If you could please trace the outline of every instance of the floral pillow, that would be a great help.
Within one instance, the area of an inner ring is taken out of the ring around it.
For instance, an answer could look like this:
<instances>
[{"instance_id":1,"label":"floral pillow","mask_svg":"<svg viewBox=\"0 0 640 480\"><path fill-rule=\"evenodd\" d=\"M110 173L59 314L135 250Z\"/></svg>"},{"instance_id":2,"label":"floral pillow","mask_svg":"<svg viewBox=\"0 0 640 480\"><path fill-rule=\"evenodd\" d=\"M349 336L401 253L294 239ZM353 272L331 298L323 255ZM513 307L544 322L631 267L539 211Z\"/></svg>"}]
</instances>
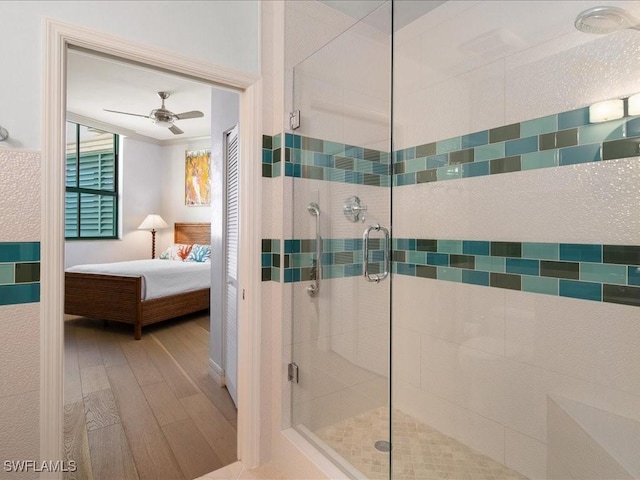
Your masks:
<instances>
[{"instance_id":1,"label":"floral pillow","mask_svg":"<svg viewBox=\"0 0 640 480\"><path fill-rule=\"evenodd\" d=\"M193 245L183 244L173 244L160 254L159 259L168 260L185 261L190 254L192 250Z\"/></svg>"},{"instance_id":2,"label":"floral pillow","mask_svg":"<svg viewBox=\"0 0 640 480\"><path fill-rule=\"evenodd\" d=\"M211 255L211 245L206 245L194 244L186 260L187 261L194 262L209 263Z\"/></svg>"}]
</instances>

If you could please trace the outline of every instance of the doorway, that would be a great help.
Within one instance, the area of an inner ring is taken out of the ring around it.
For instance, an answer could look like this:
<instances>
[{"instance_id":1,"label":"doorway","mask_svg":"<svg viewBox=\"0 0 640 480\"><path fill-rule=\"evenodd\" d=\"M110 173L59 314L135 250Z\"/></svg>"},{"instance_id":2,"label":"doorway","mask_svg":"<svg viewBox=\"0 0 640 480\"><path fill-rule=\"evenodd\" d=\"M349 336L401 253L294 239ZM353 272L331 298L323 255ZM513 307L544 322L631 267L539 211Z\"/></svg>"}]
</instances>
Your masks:
<instances>
[{"instance_id":1,"label":"doorway","mask_svg":"<svg viewBox=\"0 0 640 480\"><path fill-rule=\"evenodd\" d=\"M240 92L240 122L243 129L242 145L245 152L259 151L259 90L252 86L257 80L253 77L188 60L163 51L146 48L112 37L95 38L82 30L47 19L47 39L45 51L44 133L43 148L45 161L43 165L43 213L42 222L43 238L47 239L42 246L41 350L41 455L45 458L62 458L63 352L62 314L64 245L62 231L64 182L55 180L63 178L64 131L66 47L74 46L125 59L134 60L148 66L184 75ZM240 230L246 232L240 246L243 255L239 266L242 280L241 286L255 294L246 297L239 307L239 334L240 350L247 353L239 358L240 368L246 362L251 363L254 355L260 355L258 350L242 347L242 343L258 343L249 338L252 330L259 336L259 329L252 324L258 323L257 308L260 302L258 290L259 282L259 269L251 267L259 264L259 250L251 245L259 245L259 225L244 213L257 210L248 196L242 200ZM244 408L256 387L257 380L245 376L239 375L239 400L240 412L246 412L246 417L239 422L241 430L238 441L239 456L248 467L257 464L258 452L251 439L257 437L252 409ZM248 164L241 167L247 186L246 191L259 191L259 171Z\"/></svg>"}]
</instances>

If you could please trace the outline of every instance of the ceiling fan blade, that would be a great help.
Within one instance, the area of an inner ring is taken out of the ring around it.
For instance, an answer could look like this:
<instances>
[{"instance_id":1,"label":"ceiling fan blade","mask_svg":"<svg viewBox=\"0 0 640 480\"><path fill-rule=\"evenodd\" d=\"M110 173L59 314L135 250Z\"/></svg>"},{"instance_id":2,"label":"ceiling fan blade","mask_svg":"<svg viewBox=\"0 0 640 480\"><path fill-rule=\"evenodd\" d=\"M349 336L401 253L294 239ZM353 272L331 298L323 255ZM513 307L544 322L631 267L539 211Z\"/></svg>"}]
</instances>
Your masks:
<instances>
[{"instance_id":1,"label":"ceiling fan blade","mask_svg":"<svg viewBox=\"0 0 640 480\"><path fill-rule=\"evenodd\" d=\"M149 118L149 116L148 115L144 115L132 113L117 111L105 109L102 109L105 111L115 113L128 115L141 117L145 118Z\"/></svg>"},{"instance_id":2,"label":"ceiling fan blade","mask_svg":"<svg viewBox=\"0 0 640 480\"><path fill-rule=\"evenodd\" d=\"M174 134L180 134L184 133L181 129L174 125L173 125L168 129Z\"/></svg>"},{"instance_id":3,"label":"ceiling fan blade","mask_svg":"<svg viewBox=\"0 0 640 480\"><path fill-rule=\"evenodd\" d=\"M181 119L199 118L204 116L203 112L199 111L188 111L190 112L185 112L178 114L175 115L176 119L183 120Z\"/></svg>"}]
</instances>

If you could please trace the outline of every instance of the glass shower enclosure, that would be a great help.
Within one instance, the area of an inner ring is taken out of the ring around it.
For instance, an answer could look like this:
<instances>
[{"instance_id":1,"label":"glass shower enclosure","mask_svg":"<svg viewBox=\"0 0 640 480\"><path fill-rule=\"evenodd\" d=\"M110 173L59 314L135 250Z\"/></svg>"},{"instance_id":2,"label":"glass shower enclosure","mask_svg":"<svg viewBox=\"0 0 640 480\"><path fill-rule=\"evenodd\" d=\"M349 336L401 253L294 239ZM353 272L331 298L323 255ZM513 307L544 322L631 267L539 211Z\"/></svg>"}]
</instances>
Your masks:
<instances>
[{"instance_id":1,"label":"glass shower enclosure","mask_svg":"<svg viewBox=\"0 0 640 480\"><path fill-rule=\"evenodd\" d=\"M640 2L547 1L398 1L337 2L362 6L337 12L335 2L287 2L287 21L308 34L287 42L291 51L310 50L290 67L292 111L300 111L301 127L285 133L285 176L291 179L293 229L284 241L284 281L292 284L291 424L345 472L345 477L377 479L640 478L640 309L640 32L634 28L640 17Z\"/></svg>"}]
</instances>

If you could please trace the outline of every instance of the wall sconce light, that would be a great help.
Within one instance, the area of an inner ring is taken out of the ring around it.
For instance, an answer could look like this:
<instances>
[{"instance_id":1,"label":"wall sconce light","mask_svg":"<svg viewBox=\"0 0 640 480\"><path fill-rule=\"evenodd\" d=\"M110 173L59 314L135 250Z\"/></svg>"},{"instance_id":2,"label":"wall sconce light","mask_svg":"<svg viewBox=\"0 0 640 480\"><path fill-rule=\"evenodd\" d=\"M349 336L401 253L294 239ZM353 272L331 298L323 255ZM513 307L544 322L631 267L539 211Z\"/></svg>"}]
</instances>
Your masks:
<instances>
[{"instance_id":1,"label":"wall sconce light","mask_svg":"<svg viewBox=\"0 0 640 480\"><path fill-rule=\"evenodd\" d=\"M154 259L155 257L155 239L156 229L161 229L168 228L167 224L159 215L155 214L149 214L143 221L138 228L142 230L150 230L152 235L152 254L151 258Z\"/></svg>"},{"instance_id":2,"label":"wall sconce light","mask_svg":"<svg viewBox=\"0 0 640 480\"><path fill-rule=\"evenodd\" d=\"M631 116L640 115L640 92L629 97L627 102L628 110L628 115Z\"/></svg>"},{"instance_id":3,"label":"wall sconce light","mask_svg":"<svg viewBox=\"0 0 640 480\"><path fill-rule=\"evenodd\" d=\"M622 118L624 115L624 101L621 99L613 99L594 103L589 108L589 122L594 123L602 122Z\"/></svg>"}]
</instances>

